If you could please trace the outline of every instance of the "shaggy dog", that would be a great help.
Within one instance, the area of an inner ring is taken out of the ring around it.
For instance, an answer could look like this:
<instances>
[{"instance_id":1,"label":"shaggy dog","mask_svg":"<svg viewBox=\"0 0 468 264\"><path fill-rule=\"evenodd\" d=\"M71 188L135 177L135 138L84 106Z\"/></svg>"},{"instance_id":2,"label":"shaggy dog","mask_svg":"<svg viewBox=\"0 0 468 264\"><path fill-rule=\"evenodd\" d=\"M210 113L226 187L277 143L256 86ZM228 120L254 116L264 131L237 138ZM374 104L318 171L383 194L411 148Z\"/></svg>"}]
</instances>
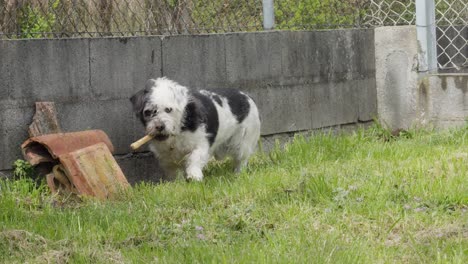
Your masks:
<instances>
[{"instance_id":1,"label":"shaggy dog","mask_svg":"<svg viewBox=\"0 0 468 264\"><path fill-rule=\"evenodd\" d=\"M213 155L217 160L229 156L233 158L235 171L240 172L246 165L250 156L255 150L260 134L260 122L258 110L253 100L244 93L234 89L192 90L166 78L149 79L144 89L138 92L130 98L134 111L146 128L146 133L154 137L150 144L150 149L158 159L167 179L175 179L178 169L183 169L187 180L201 181L203 177L202 169Z\"/></svg>"}]
</instances>

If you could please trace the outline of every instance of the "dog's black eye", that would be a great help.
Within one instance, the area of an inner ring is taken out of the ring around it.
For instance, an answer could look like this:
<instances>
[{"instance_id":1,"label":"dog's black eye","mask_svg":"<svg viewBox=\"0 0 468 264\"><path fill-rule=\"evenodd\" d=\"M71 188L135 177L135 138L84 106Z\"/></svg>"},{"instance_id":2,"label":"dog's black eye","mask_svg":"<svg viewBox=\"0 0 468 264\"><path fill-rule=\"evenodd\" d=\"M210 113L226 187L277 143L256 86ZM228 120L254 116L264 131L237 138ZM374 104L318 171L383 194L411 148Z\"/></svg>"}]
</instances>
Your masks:
<instances>
[{"instance_id":1,"label":"dog's black eye","mask_svg":"<svg viewBox=\"0 0 468 264\"><path fill-rule=\"evenodd\" d=\"M150 110L145 110L143 113L145 117L148 117L152 115L152 111Z\"/></svg>"},{"instance_id":2,"label":"dog's black eye","mask_svg":"<svg viewBox=\"0 0 468 264\"><path fill-rule=\"evenodd\" d=\"M172 108L165 108L165 112L168 113L172 112Z\"/></svg>"}]
</instances>

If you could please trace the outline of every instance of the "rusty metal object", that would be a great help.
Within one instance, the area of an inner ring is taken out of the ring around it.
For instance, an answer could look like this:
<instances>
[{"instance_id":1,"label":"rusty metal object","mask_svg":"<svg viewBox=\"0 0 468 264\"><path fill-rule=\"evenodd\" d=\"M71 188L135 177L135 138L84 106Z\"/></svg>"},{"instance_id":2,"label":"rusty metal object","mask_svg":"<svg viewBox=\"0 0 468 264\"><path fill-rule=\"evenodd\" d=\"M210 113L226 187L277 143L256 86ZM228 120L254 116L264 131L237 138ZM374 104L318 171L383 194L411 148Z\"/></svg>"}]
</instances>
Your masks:
<instances>
[{"instance_id":1,"label":"rusty metal object","mask_svg":"<svg viewBox=\"0 0 468 264\"><path fill-rule=\"evenodd\" d=\"M129 184L120 168L105 143L99 143L94 145L71 152L60 156L59 159L68 178L81 195L88 195L97 197L103 199L110 198L120 191L128 187Z\"/></svg>"},{"instance_id":2,"label":"rusty metal object","mask_svg":"<svg viewBox=\"0 0 468 264\"><path fill-rule=\"evenodd\" d=\"M42 162L51 162L58 159L59 156L64 154L102 142L106 144L110 151L113 152L113 146L107 135L102 130L90 130L88 131L65 133L50 134L31 138L25 141L21 146L23 155L28 162L34 166Z\"/></svg>"},{"instance_id":3,"label":"rusty metal object","mask_svg":"<svg viewBox=\"0 0 468 264\"><path fill-rule=\"evenodd\" d=\"M44 166L48 170L45 174L47 182L52 192L64 192L82 195L94 196L101 199L111 198L121 190L127 188L129 184L120 168L112 155L113 147L111 142L106 134L100 130L86 131L67 133L50 134L31 138L25 141L22 145L22 151L26 160L35 166Z\"/></svg>"}]
</instances>

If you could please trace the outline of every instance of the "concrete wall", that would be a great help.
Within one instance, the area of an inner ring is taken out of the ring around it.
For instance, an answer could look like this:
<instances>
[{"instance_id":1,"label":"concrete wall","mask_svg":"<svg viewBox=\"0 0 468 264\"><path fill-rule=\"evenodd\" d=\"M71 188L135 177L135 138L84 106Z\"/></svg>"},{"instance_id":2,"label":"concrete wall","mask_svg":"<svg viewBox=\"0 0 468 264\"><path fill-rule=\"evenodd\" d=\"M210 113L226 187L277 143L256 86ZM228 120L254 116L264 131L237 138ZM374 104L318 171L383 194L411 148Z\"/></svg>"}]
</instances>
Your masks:
<instances>
[{"instance_id":1,"label":"concrete wall","mask_svg":"<svg viewBox=\"0 0 468 264\"><path fill-rule=\"evenodd\" d=\"M416 28L413 26L402 26L400 27L381 27L375 29L375 49L376 71L376 81L379 119L390 127L395 128L410 128L418 117L417 91L419 74L418 73L418 43L416 37Z\"/></svg>"},{"instance_id":2,"label":"concrete wall","mask_svg":"<svg viewBox=\"0 0 468 264\"><path fill-rule=\"evenodd\" d=\"M21 157L19 145L27 138L27 129L34 113L34 101L54 101L57 106L60 122L64 131L75 131L89 129L102 129L109 135L116 149L115 154L126 175L132 182L142 179L158 179L158 169L149 153L130 154L129 144L143 135L143 128L131 112L131 105L128 99L132 94L143 87L146 79L161 76L167 76L185 85L196 88L239 88L249 93L257 101L263 120L262 134L267 135L306 130L370 120L377 115L375 80L374 41L374 30L337 30L332 31L298 32L271 32L184 36L121 38L0 41L0 170L9 170L13 161Z\"/></svg>"},{"instance_id":3,"label":"concrete wall","mask_svg":"<svg viewBox=\"0 0 468 264\"><path fill-rule=\"evenodd\" d=\"M460 127L467 124L468 114L468 74L434 74L423 77L419 82L418 91L418 107L420 114L422 123L426 125L430 125L440 129L455 127Z\"/></svg>"},{"instance_id":4,"label":"concrete wall","mask_svg":"<svg viewBox=\"0 0 468 264\"><path fill-rule=\"evenodd\" d=\"M416 28L412 26L404 26L400 27L383 27L375 29L376 84L379 119L391 128L401 128L405 129L413 127L428 126L440 129L464 125L468 116L468 74L461 72L454 74L423 74L418 72L418 42L416 36Z\"/></svg>"}]
</instances>

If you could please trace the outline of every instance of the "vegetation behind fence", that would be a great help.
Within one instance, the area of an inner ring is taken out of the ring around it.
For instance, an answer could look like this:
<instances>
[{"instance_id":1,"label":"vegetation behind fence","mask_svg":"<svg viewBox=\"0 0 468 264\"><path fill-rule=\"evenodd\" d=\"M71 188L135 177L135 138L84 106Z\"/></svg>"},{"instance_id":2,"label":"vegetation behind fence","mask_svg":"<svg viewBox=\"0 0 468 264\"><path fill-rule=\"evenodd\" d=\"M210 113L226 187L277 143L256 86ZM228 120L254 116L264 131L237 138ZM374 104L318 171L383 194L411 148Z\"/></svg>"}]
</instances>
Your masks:
<instances>
[{"instance_id":1,"label":"vegetation behind fence","mask_svg":"<svg viewBox=\"0 0 468 264\"><path fill-rule=\"evenodd\" d=\"M262 30L262 0L256 0L107 0L0 0L0 34L7 38L45 38L109 36L190 34L247 31L253 31ZM414 1L404 1L386 0L382 1L360 0L283 0L274 2L276 23L276 29L312 29L366 27L378 24L406 24L414 22Z\"/></svg>"},{"instance_id":2,"label":"vegetation behind fence","mask_svg":"<svg viewBox=\"0 0 468 264\"><path fill-rule=\"evenodd\" d=\"M0 0L0 38L18 39L23 38L54 38L120 36L192 34L256 31L262 30L263 11L262 0L58 0ZM275 29L302 30L370 27L386 25L415 25L415 0L274 0ZM468 66L468 5L466 0L436 0L437 33L439 68Z\"/></svg>"}]
</instances>

